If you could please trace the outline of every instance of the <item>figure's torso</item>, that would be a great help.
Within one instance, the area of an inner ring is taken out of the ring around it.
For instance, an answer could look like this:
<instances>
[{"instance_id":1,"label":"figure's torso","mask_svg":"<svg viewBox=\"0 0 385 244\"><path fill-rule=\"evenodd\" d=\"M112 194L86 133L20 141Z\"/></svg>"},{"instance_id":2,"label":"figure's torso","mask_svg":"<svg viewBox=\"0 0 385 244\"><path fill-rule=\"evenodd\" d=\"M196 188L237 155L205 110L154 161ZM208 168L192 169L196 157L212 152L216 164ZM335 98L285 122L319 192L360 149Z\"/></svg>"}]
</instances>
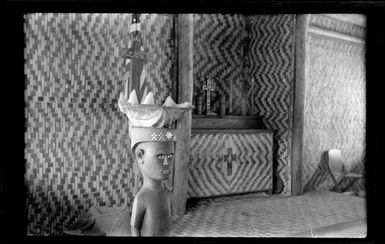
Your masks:
<instances>
[{"instance_id":1,"label":"figure's torso","mask_svg":"<svg viewBox=\"0 0 385 244\"><path fill-rule=\"evenodd\" d=\"M162 191L158 192L146 188L142 188L138 194L141 195L139 204L144 204L146 209L141 228L140 232L141 236L161 236L168 235L170 230L171 222L171 192L166 189Z\"/></svg>"}]
</instances>

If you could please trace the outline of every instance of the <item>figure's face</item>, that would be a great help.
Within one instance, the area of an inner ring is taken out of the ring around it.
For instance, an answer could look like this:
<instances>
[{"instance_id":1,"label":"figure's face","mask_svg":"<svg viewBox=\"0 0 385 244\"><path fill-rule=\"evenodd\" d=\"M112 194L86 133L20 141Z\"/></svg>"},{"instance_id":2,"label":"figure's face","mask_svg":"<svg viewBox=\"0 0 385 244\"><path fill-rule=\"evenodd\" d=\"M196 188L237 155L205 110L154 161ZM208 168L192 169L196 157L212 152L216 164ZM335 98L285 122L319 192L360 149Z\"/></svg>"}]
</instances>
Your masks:
<instances>
[{"instance_id":1,"label":"figure's face","mask_svg":"<svg viewBox=\"0 0 385 244\"><path fill-rule=\"evenodd\" d=\"M142 142L136 147L135 151L137 162L142 173L144 177L147 177L158 180L168 179L170 172L170 167L174 161L174 142Z\"/></svg>"}]
</instances>

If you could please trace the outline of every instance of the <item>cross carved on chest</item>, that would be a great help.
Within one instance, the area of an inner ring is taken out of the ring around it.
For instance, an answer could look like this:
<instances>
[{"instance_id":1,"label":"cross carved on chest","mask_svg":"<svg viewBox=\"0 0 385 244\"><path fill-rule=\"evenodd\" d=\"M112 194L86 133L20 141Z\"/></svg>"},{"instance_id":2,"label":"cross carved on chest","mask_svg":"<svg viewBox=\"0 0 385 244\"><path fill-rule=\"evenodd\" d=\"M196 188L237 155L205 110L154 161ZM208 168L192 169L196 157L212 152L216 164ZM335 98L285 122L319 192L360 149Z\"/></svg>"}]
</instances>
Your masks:
<instances>
[{"instance_id":1,"label":"cross carved on chest","mask_svg":"<svg viewBox=\"0 0 385 244\"><path fill-rule=\"evenodd\" d=\"M207 114L214 113L210 111L211 95L211 91L215 91L216 87L216 85L214 84L212 84L212 80L210 79L208 79L207 82L207 84L202 86L202 89L207 91L206 98L207 98L206 105L207 110L206 112Z\"/></svg>"},{"instance_id":2,"label":"cross carved on chest","mask_svg":"<svg viewBox=\"0 0 385 244\"><path fill-rule=\"evenodd\" d=\"M236 161L236 154L233 154L232 152L232 148L227 148L227 153L228 154L224 155L224 160L227 164L227 176L229 176L233 174L233 165L232 163Z\"/></svg>"}]
</instances>

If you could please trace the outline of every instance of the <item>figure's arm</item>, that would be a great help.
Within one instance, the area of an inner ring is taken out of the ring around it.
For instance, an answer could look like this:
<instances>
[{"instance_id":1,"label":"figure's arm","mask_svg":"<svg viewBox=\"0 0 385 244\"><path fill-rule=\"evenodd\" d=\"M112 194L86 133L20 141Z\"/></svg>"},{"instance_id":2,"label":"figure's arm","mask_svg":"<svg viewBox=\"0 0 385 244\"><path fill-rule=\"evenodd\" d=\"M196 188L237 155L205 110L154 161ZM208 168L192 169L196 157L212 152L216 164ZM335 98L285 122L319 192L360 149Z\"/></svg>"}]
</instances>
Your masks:
<instances>
[{"instance_id":1,"label":"figure's arm","mask_svg":"<svg viewBox=\"0 0 385 244\"><path fill-rule=\"evenodd\" d=\"M172 217L173 215L174 208L173 203L171 197L170 198L170 213Z\"/></svg>"},{"instance_id":2,"label":"figure's arm","mask_svg":"<svg viewBox=\"0 0 385 244\"><path fill-rule=\"evenodd\" d=\"M174 208L173 204L172 197L172 192L166 185L168 198L169 206L169 210L172 217L173 215Z\"/></svg>"},{"instance_id":3,"label":"figure's arm","mask_svg":"<svg viewBox=\"0 0 385 244\"><path fill-rule=\"evenodd\" d=\"M131 217L131 236L140 236L141 233L140 232L145 212L145 207L142 201L138 200L138 197L135 197L133 203L133 205Z\"/></svg>"}]
</instances>

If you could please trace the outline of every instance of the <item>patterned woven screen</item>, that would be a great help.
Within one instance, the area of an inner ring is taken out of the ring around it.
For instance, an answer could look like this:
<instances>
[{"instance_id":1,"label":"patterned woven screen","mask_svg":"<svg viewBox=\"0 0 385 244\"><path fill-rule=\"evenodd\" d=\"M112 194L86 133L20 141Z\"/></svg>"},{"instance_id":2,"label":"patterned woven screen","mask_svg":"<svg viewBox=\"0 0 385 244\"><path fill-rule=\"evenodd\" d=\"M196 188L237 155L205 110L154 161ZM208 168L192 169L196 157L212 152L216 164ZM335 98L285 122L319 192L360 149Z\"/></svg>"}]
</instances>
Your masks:
<instances>
[{"instance_id":1,"label":"patterned woven screen","mask_svg":"<svg viewBox=\"0 0 385 244\"><path fill-rule=\"evenodd\" d=\"M290 170L291 164L291 131L293 103L294 71L294 45L295 15L255 15L247 17L247 26L248 40L247 57L245 67L248 77L247 82L255 78L254 95L254 112L262 116L265 127L274 131L274 147L273 151L274 171L274 185L275 193L290 194L291 178L291 174Z\"/></svg>"},{"instance_id":2,"label":"patterned woven screen","mask_svg":"<svg viewBox=\"0 0 385 244\"><path fill-rule=\"evenodd\" d=\"M124 87L124 74L128 71L123 59L118 57L118 49L128 45L131 14L27 14L25 18L25 69L26 81L25 100L26 104L25 113L27 129L25 135L26 149L25 147L26 169L25 182L28 188L27 206L28 210L28 235L49 235L60 234L62 230L70 225L75 219L92 205L107 206L130 205L136 192L141 185L140 174L135 170L129 149L128 126L126 117L118 111L117 100L119 93ZM153 60L148 65L147 84L154 93L158 103L163 102L171 92L176 64L175 59L173 19L166 15L146 14L141 17L142 24L143 42L153 54Z\"/></svg>"}]
</instances>

